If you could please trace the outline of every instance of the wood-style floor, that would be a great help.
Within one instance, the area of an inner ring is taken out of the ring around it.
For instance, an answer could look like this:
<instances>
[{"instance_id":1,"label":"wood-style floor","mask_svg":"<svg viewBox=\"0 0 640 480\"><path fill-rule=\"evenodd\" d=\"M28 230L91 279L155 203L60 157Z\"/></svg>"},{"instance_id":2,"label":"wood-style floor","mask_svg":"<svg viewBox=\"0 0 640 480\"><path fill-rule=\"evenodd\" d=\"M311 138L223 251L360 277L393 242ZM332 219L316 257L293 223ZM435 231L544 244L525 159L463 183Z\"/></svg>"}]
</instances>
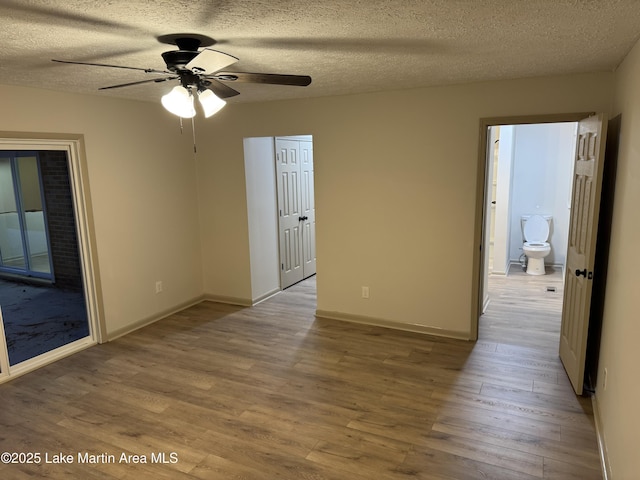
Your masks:
<instances>
[{"instance_id":1,"label":"wood-style floor","mask_svg":"<svg viewBox=\"0 0 640 480\"><path fill-rule=\"evenodd\" d=\"M518 265L512 265L508 275L489 275L489 292L490 302L487 311L481 318L479 336L480 340L533 348L554 355L558 354L563 296L563 274L561 268L546 266L547 274L538 276L529 275Z\"/></svg>"},{"instance_id":2,"label":"wood-style floor","mask_svg":"<svg viewBox=\"0 0 640 480\"><path fill-rule=\"evenodd\" d=\"M553 347L539 343L551 336L544 334L530 345L526 329L505 326L507 316L520 323L528 310L507 301L507 313L495 313L501 302L493 301L481 325L482 339L476 343L443 339L361 325L315 319L315 285L312 279L250 309L205 302L108 344L97 346L0 386L0 452L41 453L39 464L0 464L0 478L101 479L214 479L391 480L402 479L463 480L601 479L590 401L574 396ZM72 464L45 463L45 453L50 461L69 453ZM119 463L133 454L151 463ZM163 452L167 463L152 463ZM508 335L500 336L501 323Z\"/></svg>"}]
</instances>

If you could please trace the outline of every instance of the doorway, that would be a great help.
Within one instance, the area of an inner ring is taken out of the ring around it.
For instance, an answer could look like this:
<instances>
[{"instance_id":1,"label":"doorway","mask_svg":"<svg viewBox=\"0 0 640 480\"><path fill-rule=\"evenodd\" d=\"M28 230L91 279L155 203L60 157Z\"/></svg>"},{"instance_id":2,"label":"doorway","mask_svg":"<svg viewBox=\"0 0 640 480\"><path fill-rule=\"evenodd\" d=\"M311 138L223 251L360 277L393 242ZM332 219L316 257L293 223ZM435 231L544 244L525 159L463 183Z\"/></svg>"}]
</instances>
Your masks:
<instances>
[{"instance_id":1,"label":"doorway","mask_svg":"<svg viewBox=\"0 0 640 480\"><path fill-rule=\"evenodd\" d=\"M490 126L489 131L492 147L488 153L487 164L488 175L485 189L492 194L486 217L490 223L485 226L489 235L489 243L487 273L506 275L512 265L526 266L527 259L523 252L522 220L536 214L549 220L549 235L547 240L552 250L544 260L545 265L563 268L566 260L569 218L571 206L573 164L575 156L577 122Z\"/></svg>"},{"instance_id":2,"label":"doorway","mask_svg":"<svg viewBox=\"0 0 640 480\"><path fill-rule=\"evenodd\" d=\"M97 269L92 256L91 225L86 208L89 199L81 150L81 139L0 139L0 382L27 372L99 342L99 300L95 285Z\"/></svg>"},{"instance_id":3,"label":"doorway","mask_svg":"<svg viewBox=\"0 0 640 480\"><path fill-rule=\"evenodd\" d=\"M577 122L552 123L489 126L490 146L487 157L487 182L484 190L490 193L490 201L487 205L485 230L487 246L483 282L485 286L482 311L486 312L491 302L509 296L509 303L517 308L532 302L539 307L546 302L556 303L554 297L562 296L562 280L566 257L574 159L576 142ZM524 274L528 261L523 251L523 227L525 220L533 215L539 215L548 220L549 236L545 240L550 244L551 252L544 259L546 274L538 278ZM517 331L523 327L514 320L512 325L503 324L500 332ZM559 332L561 305L552 312L557 319L558 328L551 329ZM536 296L539 289L544 295Z\"/></svg>"},{"instance_id":4,"label":"doorway","mask_svg":"<svg viewBox=\"0 0 640 480\"><path fill-rule=\"evenodd\" d=\"M295 135L274 137L248 137L243 140L251 280L251 298L246 300L245 304L254 305L296 283L315 274L316 261L315 246L315 214L313 152L313 135Z\"/></svg>"},{"instance_id":5,"label":"doorway","mask_svg":"<svg viewBox=\"0 0 640 480\"><path fill-rule=\"evenodd\" d=\"M489 234L486 225L491 198L487 178L491 178L491 164L488 160L490 149L490 126L499 125L569 122L578 121L578 131L576 137L575 158L573 171L570 220L566 260L566 272L564 276L559 355L576 394L582 394L587 346L587 339L596 241L605 152L607 125L604 114L585 113L581 114L556 115L507 119L481 119L478 186L478 200L476 204L476 240L480 248L474 256L474 267L476 274L473 291L474 303L471 337L477 340L481 313L485 303L487 258L489 254L488 242Z\"/></svg>"},{"instance_id":6,"label":"doorway","mask_svg":"<svg viewBox=\"0 0 640 480\"><path fill-rule=\"evenodd\" d=\"M483 282L485 286L479 336L482 340L556 350L559 340L562 309L563 283L571 202L572 178L578 122L552 123L489 126L489 148L487 156L487 180L485 189L490 195L487 206L485 230L488 235ZM549 237L545 240L551 245L551 253L544 259L545 275L534 276L526 273L527 259L523 251L523 220L533 215L539 215L549 220Z\"/></svg>"}]
</instances>

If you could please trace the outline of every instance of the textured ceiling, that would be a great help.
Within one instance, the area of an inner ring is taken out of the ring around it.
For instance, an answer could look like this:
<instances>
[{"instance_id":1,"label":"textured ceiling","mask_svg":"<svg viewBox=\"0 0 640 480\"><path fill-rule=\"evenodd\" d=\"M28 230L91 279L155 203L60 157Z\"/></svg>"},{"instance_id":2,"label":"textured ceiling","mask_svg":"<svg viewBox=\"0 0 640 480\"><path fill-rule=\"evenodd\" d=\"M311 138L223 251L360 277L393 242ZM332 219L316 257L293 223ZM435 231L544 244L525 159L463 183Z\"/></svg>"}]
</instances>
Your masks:
<instances>
[{"instance_id":1,"label":"textured ceiling","mask_svg":"<svg viewBox=\"0 0 640 480\"><path fill-rule=\"evenodd\" d=\"M174 33L202 33L218 40L214 48L238 57L240 61L225 70L310 75L314 80L309 87L230 84L242 93L228 101L241 102L335 95L425 86L583 72L614 71L640 35L640 0L238 0L199 1L193 0L39 0L0 0L0 83L155 101L173 85L152 83L98 92L99 87L147 79L145 72L53 63L51 59L105 63L145 68L165 69L160 53L176 48L159 42L157 36Z\"/></svg>"}]
</instances>

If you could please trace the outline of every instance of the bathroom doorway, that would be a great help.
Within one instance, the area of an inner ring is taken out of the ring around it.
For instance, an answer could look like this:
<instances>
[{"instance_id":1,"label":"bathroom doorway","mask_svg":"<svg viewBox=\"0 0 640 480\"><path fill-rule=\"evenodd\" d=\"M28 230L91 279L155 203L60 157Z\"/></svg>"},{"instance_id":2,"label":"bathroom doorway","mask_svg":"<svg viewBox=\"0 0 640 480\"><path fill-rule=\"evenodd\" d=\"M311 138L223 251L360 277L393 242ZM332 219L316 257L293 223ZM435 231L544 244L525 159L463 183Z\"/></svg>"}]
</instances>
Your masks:
<instances>
[{"instance_id":1,"label":"bathroom doorway","mask_svg":"<svg viewBox=\"0 0 640 480\"><path fill-rule=\"evenodd\" d=\"M507 119L481 119L479 167L484 170L479 176L479 194L477 208L476 238L480 247L474 263L478 277L474 288L478 309L472 320L473 338L482 338L486 331L479 327L492 300L486 298L489 293L489 258L491 204L498 200L491 197L493 175L491 158L492 144L491 130L492 126L527 125L538 123L578 122L575 144L575 155L572 173L572 188L569 217L570 221L566 255L566 274L562 276L564 291L560 312L559 356L576 393L582 394L586 360L594 266L596 255L596 240L598 233L601 194L605 169L605 148L607 144L607 124L605 114L583 113L582 114L554 115L536 117ZM539 182L540 161L538 157L536 170L529 170L528 182ZM531 302L529 306L532 311L538 310L546 303L539 300ZM512 320L520 318L511 307L507 315ZM524 338L530 333L521 328L520 338ZM522 296L519 291L514 294L518 299Z\"/></svg>"},{"instance_id":2,"label":"bathroom doorway","mask_svg":"<svg viewBox=\"0 0 640 480\"><path fill-rule=\"evenodd\" d=\"M571 203L573 167L578 122L490 125L487 159L487 182L485 188L490 195L486 213L485 263L482 311L485 315L480 320L480 338L501 343L514 343L529 347L549 345L550 349L557 349L560 331L562 308L563 284ZM550 253L543 259L545 275L532 276L525 272L529 260L523 252L523 227L525 220L536 214L548 219L549 234L546 240L550 245ZM519 315L505 315L509 310L518 311Z\"/></svg>"},{"instance_id":3,"label":"bathroom doorway","mask_svg":"<svg viewBox=\"0 0 640 480\"><path fill-rule=\"evenodd\" d=\"M492 147L488 157L488 165L492 173L487 189L491 188L492 200L488 213L490 238L487 274L507 275L510 268L518 265L524 268L528 260L523 252L523 219L536 214L549 219L549 236L545 240L551 245L551 251L544 260L545 266L563 269L565 265L572 191L572 180L576 141L577 122L491 126L490 131Z\"/></svg>"}]
</instances>

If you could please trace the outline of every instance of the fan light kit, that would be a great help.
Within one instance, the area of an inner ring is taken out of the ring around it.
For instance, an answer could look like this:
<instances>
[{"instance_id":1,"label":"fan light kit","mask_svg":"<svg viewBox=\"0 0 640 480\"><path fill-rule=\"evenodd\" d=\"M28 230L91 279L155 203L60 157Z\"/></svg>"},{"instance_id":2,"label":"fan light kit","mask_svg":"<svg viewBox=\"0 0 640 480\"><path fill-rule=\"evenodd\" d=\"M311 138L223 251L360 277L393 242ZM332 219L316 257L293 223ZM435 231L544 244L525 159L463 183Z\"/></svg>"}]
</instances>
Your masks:
<instances>
[{"instance_id":1,"label":"fan light kit","mask_svg":"<svg viewBox=\"0 0 640 480\"><path fill-rule=\"evenodd\" d=\"M239 59L231 55L207 48L198 49L216 44L215 39L199 34L171 34L158 37L159 42L176 45L179 49L164 52L162 56L166 65L166 70L162 70L95 63L61 60L53 60L54 62L135 70L148 74L163 75L155 78L99 88L99 90L119 88L152 82L157 83L178 80L181 84L174 87L160 99L165 109L182 118L193 118L196 114L194 99L196 93L205 117L209 118L226 105L225 99L241 93L222 82L254 83L293 86L308 86L311 82L311 77L303 75L292 75L238 72L222 72L221 70L237 62Z\"/></svg>"}]
</instances>

